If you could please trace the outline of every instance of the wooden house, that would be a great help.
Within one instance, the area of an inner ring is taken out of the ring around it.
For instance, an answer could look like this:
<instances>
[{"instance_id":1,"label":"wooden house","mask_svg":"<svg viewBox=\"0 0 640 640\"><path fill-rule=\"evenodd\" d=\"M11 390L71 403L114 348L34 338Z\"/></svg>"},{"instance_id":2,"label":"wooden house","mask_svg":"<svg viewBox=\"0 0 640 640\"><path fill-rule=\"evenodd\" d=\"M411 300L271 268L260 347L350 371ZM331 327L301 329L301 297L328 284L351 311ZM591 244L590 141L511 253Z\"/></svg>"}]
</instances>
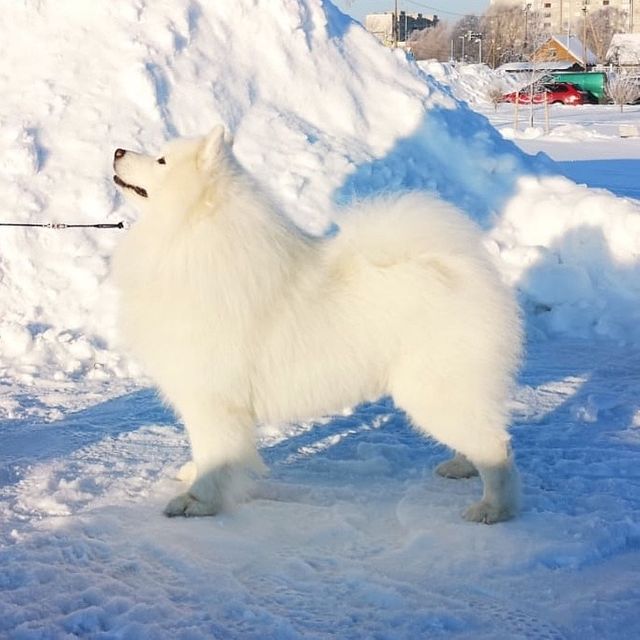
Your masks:
<instances>
[{"instance_id":1,"label":"wooden house","mask_svg":"<svg viewBox=\"0 0 640 640\"><path fill-rule=\"evenodd\" d=\"M570 62L585 67L585 54L586 56L586 66L590 67L597 64L597 59L594 53L583 45L582 41L578 37L571 35L561 35L557 36L552 36L535 50L531 57L533 62L549 62L553 61L562 62Z\"/></svg>"}]
</instances>

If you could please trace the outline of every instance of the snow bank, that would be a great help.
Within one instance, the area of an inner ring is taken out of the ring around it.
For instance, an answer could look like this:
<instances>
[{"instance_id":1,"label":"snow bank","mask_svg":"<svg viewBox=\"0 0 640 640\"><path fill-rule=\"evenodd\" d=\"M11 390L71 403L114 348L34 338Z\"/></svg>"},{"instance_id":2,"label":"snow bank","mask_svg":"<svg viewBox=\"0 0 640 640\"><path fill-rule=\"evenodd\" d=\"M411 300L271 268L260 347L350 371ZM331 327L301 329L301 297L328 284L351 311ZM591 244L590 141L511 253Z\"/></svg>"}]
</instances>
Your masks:
<instances>
[{"instance_id":1,"label":"snow bank","mask_svg":"<svg viewBox=\"0 0 640 640\"><path fill-rule=\"evenodd\" d=\"M531 140L545 136L547 140L560 141L571 143L576 143L597 140L611 139L615 136L608 135L586 126L572 123L573 124L563 124L551 127L547 134L542 126L528 126L521 130L516 130L512 127L508 126L499 129L503 137L510 140ZM575 107L567 107L572 109Z\"/></svg>"},{"instance_id":2,"label":"snow bank","mask_svg":"<svg viewBox=\"0 0 640 640\"><path fill-rule=\"evenodd\" d=\"M7 5L0 14L0 89L4 98L0 104L0 198L3 221L48 222L133 221L136 212L126 207L111 182L111 155L116 146L153 150L173 136L201 134L220 121L234 133L237 157L278 200L296 222L312 233L322 233L330 222L332 204L389 190L420 188L433 189L460 206L492 232L493 248L533 314L549 306L566 320L539 325L559 332L588 331L565 316L581 313L596 333L620 336L639 307L633 282L636 205L562 181L521 177L541 174L546 164L526 156L435 79L437 67L427 67L427 76L399 52L389 51L326 0L240 0L234 3L201 3L178 0L139 1L27 0ZM1 228L0 267L0 374L25 380L128 377L138 373L114 348L114 294L109 281L109 260L119 231L62 231ZM567 283L554 272L532 271L535 253L580 272L581 296L542 296L539 290ZM579 224L587 224L600 239L601 253L594 257L590 246L563 240ZM542 220L555 221L554 233L541 234ZM626 238L623 267L619 262L618 236ZM593 211L588 223L580 222L584 210ZM621 273L630 276L606 285ZM479 75L471 73L470 88Z\"/></svg>"},{"instance_id":3,"label":"snow bank","mask_svg":"<svg viewBox=\"0 0 640 640\"><path fill-rule=\"evenodd\" d=\"M504 71L494 70L485 64L444 63L433 60L427 60L416 63L427 74L450 88L454 96L459 100L467 102L471 105L491 103L490 92L494 89L499 89L503 94L517 89L523 83L512 75Z\"/></svg>"},{"instance_id":4,"label":"snow bank","mask_svg":"<svg viewBox=\"0 0 640 640\"><path fill-rule=\"evenodd\" d=\"M504 273L514 285L520 289L531 324L551 335L570 335L584 337L603 336L623 341L640 341L640 211L637 201L615 198L608 191L585 188L561 177L533 178L521 178L519 192L506 206L502 217L490 235L496 243Z\"/></svg>"}]
</instances>

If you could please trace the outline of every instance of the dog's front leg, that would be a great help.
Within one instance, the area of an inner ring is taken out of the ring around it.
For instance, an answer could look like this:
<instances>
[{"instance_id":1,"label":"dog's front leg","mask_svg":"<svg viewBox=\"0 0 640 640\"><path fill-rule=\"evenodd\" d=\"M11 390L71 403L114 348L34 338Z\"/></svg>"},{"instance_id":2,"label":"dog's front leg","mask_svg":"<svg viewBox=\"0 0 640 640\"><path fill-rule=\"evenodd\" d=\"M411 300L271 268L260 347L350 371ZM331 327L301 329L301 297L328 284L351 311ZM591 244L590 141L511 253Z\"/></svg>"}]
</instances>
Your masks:
<instances>
[{"instance_id":1,"label":"dog's front leg","mask_svg":"<svg viewBox=\"0 0 640 640\"><path fill-rule=\"evenodd\" d=\"M251 413L241 408L228 406L221 409L219 404L215 410L205 404L194 403L195 410L182 410L191 444L193 460L195 467L195 477L188 491L177 496L168 503L164 512L167 516L202 516L213 515L245 498L251 485L251 476L263 470L263 466L255 447L254 420Z\"/></svg>"},{"instance_id":2,"label":"dog's front leg","mask_svg":"<svg viewBox=\"0 0 640 640\"><path fill-rule=\"evenodd\" d=\"M182 516L193 517L215 515L232 504L242 499L249 482L248 471L234 465L226 465L200 473L187 492L180 494L171 500L167 505L164 512L168 517Z\"/></svg>"}]
</instances>

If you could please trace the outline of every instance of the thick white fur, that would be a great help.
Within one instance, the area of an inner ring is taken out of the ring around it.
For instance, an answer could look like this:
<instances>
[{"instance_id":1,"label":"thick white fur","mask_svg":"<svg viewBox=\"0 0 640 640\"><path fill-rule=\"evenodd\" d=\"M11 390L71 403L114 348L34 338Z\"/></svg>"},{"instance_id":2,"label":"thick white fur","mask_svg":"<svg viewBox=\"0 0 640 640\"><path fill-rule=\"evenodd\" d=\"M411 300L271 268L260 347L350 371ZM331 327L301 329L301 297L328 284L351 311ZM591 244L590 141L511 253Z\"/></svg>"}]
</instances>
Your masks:
<instances>
[{"instance_id":1,"label":"thick white fur","mask_svg":"<svg viewBox=\"0 0 640 640\"><path fill-rule=\"evenodd\" d=\"M190 488L167 505L167 515L208 515L243 496L248 473L262 467L255 445L254 424L322 415L389 393L417 427L461 454L453 466L440 468L441 475L470 476L476 467L484 483L484 497L464 514L469 520L491 522L512 518L517 509L518 483L507 434L506 400L520 353L521 332L517 306L485 254L477 227L452 206L430 195L415 193L372 200L342 213L336 238L314 240L297 231L276 210L235 161L220 126L204 139L174 141L161 153L166 163L130 151L114 160L114 169L122 182L146 189L147 199L126 186L123 190L143 213L115 253L114 268L121 295L121 327L126 341L183 419L190 439L196 476Z\"/></svg>"}]
</instances>

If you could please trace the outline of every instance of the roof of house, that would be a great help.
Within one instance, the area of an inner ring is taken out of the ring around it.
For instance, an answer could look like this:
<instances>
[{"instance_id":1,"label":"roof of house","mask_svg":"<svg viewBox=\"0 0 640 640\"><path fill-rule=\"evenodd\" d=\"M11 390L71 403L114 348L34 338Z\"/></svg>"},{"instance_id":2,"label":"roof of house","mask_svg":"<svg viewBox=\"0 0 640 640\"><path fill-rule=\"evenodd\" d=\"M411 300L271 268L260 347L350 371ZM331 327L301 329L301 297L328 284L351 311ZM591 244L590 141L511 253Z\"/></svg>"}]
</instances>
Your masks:
<instances>
[{"instance_id":1,"label":"roof of house","mask_svg":"<svg viewBox=\"0 0 640 640\"><path fill-rule=\"evenodd\" d=\"M627 33L623 34L615 34L612 38L606 57L608 63L623 65L640 65L640 33Z\"/></svg>"},{"instance_id":2,"label":"roof of house","mask_svg":"<svg viewBox=\"0 0 640 640\"><path fill-rule=\"evenodd\" d=\"M574 35L561 34L563 35L554 35L550 38L555 41L581 63L584 64L585 48L581 39ZM597 57L588 47L586 50L586 60L588 65L594 65L598 62Z\"/></svg>"},{"instance_id":3,"label":"roof of house","mask_svg":"<svg viewBox=\"0 0 640 640\"><path fill-rule=\"evenodd\" d=\"M577 64L572 61L538 61L536 62L515 62L505 63L498 67L498 70L512 73L516 72L539 71L568 71Z\"/></svg>"}]
</instances>

